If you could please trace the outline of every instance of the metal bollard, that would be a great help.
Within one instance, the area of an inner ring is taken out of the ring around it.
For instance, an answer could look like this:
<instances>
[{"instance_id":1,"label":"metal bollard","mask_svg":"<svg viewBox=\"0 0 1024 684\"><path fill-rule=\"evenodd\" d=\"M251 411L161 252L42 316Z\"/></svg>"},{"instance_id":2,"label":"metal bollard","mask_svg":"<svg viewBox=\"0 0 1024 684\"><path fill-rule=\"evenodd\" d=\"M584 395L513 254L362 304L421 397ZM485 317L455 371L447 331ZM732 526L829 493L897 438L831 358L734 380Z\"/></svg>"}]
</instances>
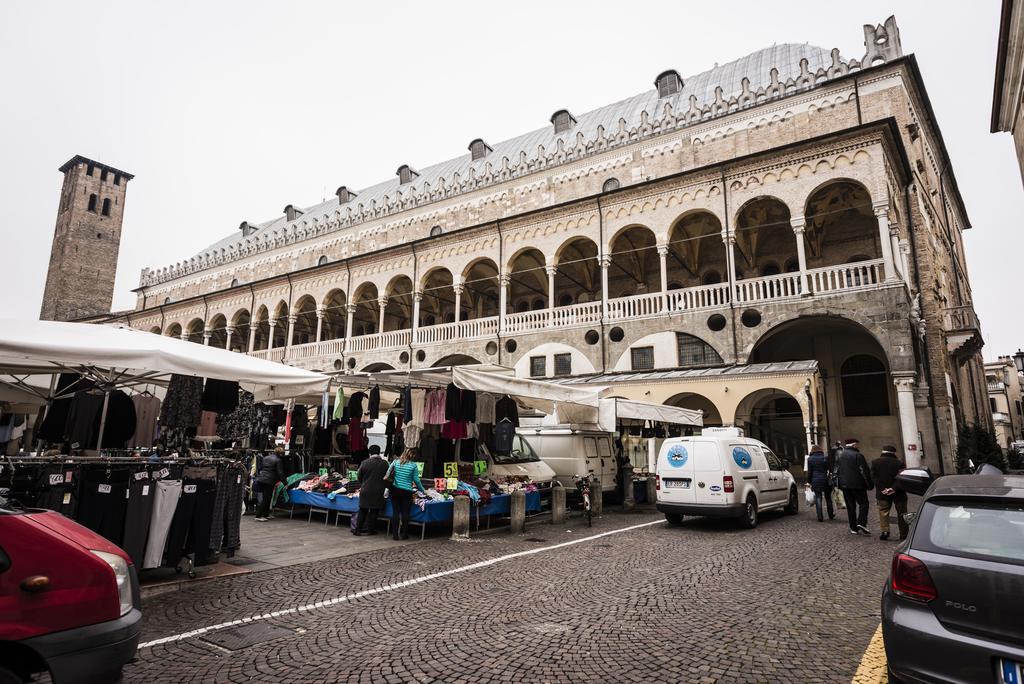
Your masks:
<instances>
[{"instance_id":1,"label":"metal bollard","mask_svg":"<svg viewBox=\"0 0 1024 684\"><path fill-rule=\"evenodd\" d=\"M551 503L552 519L552 524L564 524L567 515L566 500L566 491L564 487L555 485L552 489L552 499Z\"/></svg>"},{"instance_id":2,"label":"metal bollard","mask_svg":"<svg viewBox=\"0 0 1024 684\"><path fill-rule=\"evenodd\" d=\"M596 517L602 515L603 505L603 491L601 482L598 480L592 480L590 492L591 506L592 515Z\"/></svg>"},{"instance_id":3,"label":"metal bollard","mask_svg":"<svg viewBox=\"0 0 1024 684\"><path fill-rule=\"evenodd\" d=\"M621 477L623 488L622 507L624 512L630 512L634 510L636 506L634 497L633 474L633 469L631 464L627 463L622 466L621 471Z\"/></svg>"},{"instance_id":4,"label":"metal bollard","mask_svg":"<svg viewBox=\"0 0 1024 684\"><path fill-rule=\"evenodd\" d=\"M647 478L647 503L652 505L656 503L656 481L654 475L650 474Z\"/></svg>"},{"instance_id":5,"label":"metal bollard","mask_svg":"<svg viewBox=\"0 0 1024 684\"><path fill-rule=\"evenodd\" d=\"M511 532L515 534L525 532L526 497L525 492L521 490L517 490L511 493L510 506L510 520Z\"/></svg>"},{"instance_id":6,"label":"metal bollard","mask_svg":"<svg viewBox=\"0 0 1024 684\"><path fill-rule=\"evenodd\" d=\"M470 522L470 500L468 496L459 495L454 497L453 516L453 523L452 540L463 540L469 538Z\"/></svg>"}]
</instances>

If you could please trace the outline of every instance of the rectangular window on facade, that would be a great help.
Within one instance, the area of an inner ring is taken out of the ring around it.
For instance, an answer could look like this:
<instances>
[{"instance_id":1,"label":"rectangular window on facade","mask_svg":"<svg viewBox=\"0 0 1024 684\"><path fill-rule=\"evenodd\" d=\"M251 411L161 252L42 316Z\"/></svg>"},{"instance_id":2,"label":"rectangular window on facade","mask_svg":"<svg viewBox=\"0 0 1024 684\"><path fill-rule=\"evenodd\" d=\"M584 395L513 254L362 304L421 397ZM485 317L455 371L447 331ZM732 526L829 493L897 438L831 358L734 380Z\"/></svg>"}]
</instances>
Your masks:
<instances>
[{"instance_id":1,"label":"rectangular window on facade","mask_svg":"<svg viewBox=\"0 0 1024 684\"><path fill-rule=\"evenodd\" d=\"M108 171L104 168L101 172L101 174L100 178L102 182L106 182L108 175Z\"/></svg>"},{"instance_id":2,"label":"rectangular window on facade","mask_svg":"<svg viewBox=\"0 0 1024 684\"><path fill-rule=\"evenodd\" d=\"M569 353L554 354L554 375L559 376L567 376L572 374L571 354Z\"/></svg>"},{"instance_id":3,"label":"rectangular window on facade","mask_svg":"<svg viewBox=\"0 0 1024 684\"><path fill-rule=\"evenodd\" d=\"M654 351L653 347L641 347L631 349L631 358L632 370L650 370L654 369Z\"/></svg>"},{"instance_id":4,"label":"rectangular window on facade","mask_svg":"<svg viewBox=\"0 0 1024 684\"><path fill-rule=\"evenodd\" d=\"M992 413L996 413L997 411L997 406L995 398L991 397L990 398L990 409Z\"/></svg>"},{"instance_id":5,"label":"rectangular window on facade","mask_svg":"<svg viewBox=\"0 0 1024 684\"><path fill-rule=\"evenodd\" d=\"M546 377L546 357L542 356L536 356L530 358L530 373L531 377Z\"/></svg>"}]
</instances>

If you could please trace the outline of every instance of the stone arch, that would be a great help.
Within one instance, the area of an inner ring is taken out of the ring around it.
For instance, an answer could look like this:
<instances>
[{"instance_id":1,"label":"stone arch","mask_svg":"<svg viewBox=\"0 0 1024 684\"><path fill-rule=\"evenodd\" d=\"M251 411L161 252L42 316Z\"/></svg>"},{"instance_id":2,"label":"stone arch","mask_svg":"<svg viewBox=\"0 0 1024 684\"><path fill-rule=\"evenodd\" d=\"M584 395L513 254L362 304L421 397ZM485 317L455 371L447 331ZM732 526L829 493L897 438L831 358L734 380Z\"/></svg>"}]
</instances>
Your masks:
<instances>
[{"instance_id":1,"label":"stone arch","mask_svg":"<svg viewBox=\"0 0 1024 684\"><path fill-rule=\"evenodd\" d=\"M180 338L182 333L182 327L180 323L174 322L166 326L164 334L169 337Z\"/></svg>"},{"instance_id":2,"label":"stone arch","mask_svg":"<svg viewBox=\"0 0 1024 684\"><path fill-rule=\"evenodd\" d=\"M160 326L152 326L149 331L150 333L160 335L162 334L162 330L161 330Z\"/></svg>"},{"instance_id":3,"label":"stone arch","mask_svg":"<svg viewBox=\"0 0 1024 684\"><path fill-rule=\"evenodd\" d=\"M801 461L807 449L807 442L805 424L807 420L807 409L806 402L801 402L801 398L775 387L763 387L750 392L737 405L734 424L743 429L746 436L761 441L782 459L792 462Z\"/></svg>"},{"instance_id":4,"label":"stone arch","mask_svg":"<svg viewBox=\"0 0 1024 684\"><path fill-rule=\"evenodd\" d=\"M497 265L494 260L488 257L479 257L468 264L461 274L464 287L462 299L463 305L462 319L464 320L497 316L499 312L500 295L498 271Z\"/></svg>"},{"instance_id":5,"label":"stone arch","mask_svg":"<svg viewBox=\"0 0 1024 684\"><path fill-rule=\"evenodd\" d=\"M202 344L205 330L205 324L202 318L193 318L187 325L184 330L188 337L188 341Z\"/></svg>"},{"instance_id":6,"label":"stone arch","mask_svg":"<svg viewBox=\"0 0 1024 684\"><path fill-rule=\"evenodd\" d=\"M227 348L227 334L226 329L228 324L225 314L216 314L210 320L205 331L210 337L209 346L225 349Z\"/></svg>"},{"instance_id":7,"label":"stone arch","mask_svg":"<svg viewBox=\"0 0 1024 684\"><path fill-rule=\"evenodd\" d=\"M342 289L336 288L331 290L324 296L322 306L324 316L321 336L323 340L331 340L344 337L346 333L346 321L348 314L346 308L347 302L346 293Z\"/></svg>"},{"instance_id":8,"label":"stone arch","mask_svg":"<svg viewBox=\"0 0 1024 684\"><path fill-rule=\"evenodd\" d=\"M421 280L421 287L422 297L420 305L420 318L419 325L425 327L454 321L454 308L455 302L454 277L451 271L443 266L435 266L427 271Z\"/></svg>"},{"instance_id":9,"label":"stone arch","mask_svg":"<svg viewBox=\"0 0 1024 684\"><path fill-rule=\"evenodd\" d=\"M404 274L396 276L389 282L385 291L387 299L384 315L384 325L383 332L410 329L412 320L413 306L413 284L410 277Z\"/></svg>"},{"instance_id":10,"label":"stone arch","mask_svg":"<svg viewBox=\"0 0 1024 684\"><path fill-rule=\"evenodd\" d=\"M804 209L806 225L804 236L809 269L853 262L854 258L866 256L871 259L880 259L882 254L878 224L874 211L871 193L865 185L859 181L847 178L836 178L821 184L808 194Z\"/></svg>"},{"instance_id":11,"label":"stone arch","mask_svg":"<svg viewBox=\"0 0 1024 684\"><path fill-rule=\"evenodd\" d=\"M722 411L713 400L697 392L682 392L667 399L663 404L677 407L703 411L703 427L723 427Z\"/></svg>"},{"instance_id":12,"label":"stone arch","mask_svg":"<svg viewBox=\"0 0 1024 684\"><path fill-rule=\"evenodd\" d=\"M353 320L352 328L354 336L373 334L379 331L379 314L378 289L375 283L367 281L359 285L354 291L352 302L356 308L352 314Z\"/></svg>"},{"instance_id":13,"label":"stone arch","mask_svg":"<svg viewBox=\"0 0 1024 684\"><path fill-rule=\"evenodd\" d=\"M507 303L509 313L529 310L533 301L538 298L542 299L546 308L548 296L548 280L545 270L547 261L544 255L536 248L528 247L517 251L508 262L507 272L510 278Z\"/></svg>"},{"instance_id":14,"label":"stone arch","mask_svg":"<svg viewBox=\"0 0 1024 684\"><path fill-rule=\"evenodd\" d=\"M574 236L563 242L556 251L555 263L557 268L554 280L554 290L550 295L556 306L566 306L578 303L597 301L601 300L601 274L598 244L592 239L585 236Z\"/></svg>"},{"instance_id":15,"label":"stone arch","mask_svg":"<svg viewBox=\"0 0 1024 684\"><path fill-rule=\"evenodd\" d=\"M318 322L316 312L317 306L315 298L311 295L307 294L301 296L295 303L292 312L295 317L295 322L293 327L291 344L295 345L311 343L316 341L317 326Z\"/></svg>"},{"instance_id":16,"label":"stone arch","mask_svg":"<svg viewBox=\"0 0 1024 684\"><path fill-rule=\"evenodd\" d=\"M230 325L235 329L231 339L230 350L247 352L252 350L248 349L250 329L252 323L251 314L248 308L243 308L236 311L232 316L230 320Z\"/></svg>"},{"instance_id":17,"label":"stone arch","mask_svg":"<svg viewBox=\"0 0 1024 684\"><path fill-rule=\"evenodd\" d=\"M256 314L252 323L256 328L256 332L253 347L249 352L268 349L270 338L270 328L269 324L270 314L268 307L265 305L260 305L257 309Z\"/></svg>"},{"instance_id":18,"label":"stone arch","mask_svg":"<svg viewBox=\"0 0 1024 684\"><path fill-rule=\"evenodd\" d=\"M783 200L770 195L762 195L748 200L737 211L734 224L736 265L737 279L764 277L781 274L788 260L797 258L797 241L792 228L790 208Z\"/></svg>"},{"instance_id":19,"label":"stone arch","mask_svg":"<svg viewBox=\"0 0 1024 684\"><path fill-rule=\"evenodd\" d=\"M391 371L396 369L392 365L382 362L377 362L368 365L362 368L360 372L374 372Z\"/></svg>"},{"instance_id":20,"label":"stone arch","mask_svg":"<svg viewBox=\"0 0 1024 684\"><path fill-rule=\"evenodd\" d=\"M678 217L669 230L668 236L667 273L668 284L684 288L722 283L728 280L726 249L722 239L722 225L720 219L712 212L701 209L689 211ZM704 277L711 272L719 275L717 279Z\"/></svg>"},{"instance_id":21,"label":"stone arch","mask_svg":"<svg viewBox=\"0 0 1024 684\"><path fill-rule=\"evenodd\" d=\"M472 365L476 365L481 364L481 361L471 356L463 354L451 354L440 359L430 366L436 368L453 366Z\"/></svg>"},{"instance_id":22,"label":"stone arch","mask_svg":"<svg viewBox=\"0 0 1024 684\"><path fill-rule=\"evenodd\" d=\"M273 332L273 348L284 347L287 343L288 319L289 307L286 301L282 299L277 304L274 309L272 317L274 321Z\"/></svg>"},{"instance_id":23,"label":"stone arch","mask_svg":"<svg viewBox=\"0 0 1024 684\"><path fill-rule=\"evenodd\" d=\"M641 224L631 224L619 229L608 242L607 252L609 259L608 284L610 296L613 292L617 296L624 293L641 294L657 292L661 290L660 275L660 262L655 231Z\"/></svg>"}]
</instances>

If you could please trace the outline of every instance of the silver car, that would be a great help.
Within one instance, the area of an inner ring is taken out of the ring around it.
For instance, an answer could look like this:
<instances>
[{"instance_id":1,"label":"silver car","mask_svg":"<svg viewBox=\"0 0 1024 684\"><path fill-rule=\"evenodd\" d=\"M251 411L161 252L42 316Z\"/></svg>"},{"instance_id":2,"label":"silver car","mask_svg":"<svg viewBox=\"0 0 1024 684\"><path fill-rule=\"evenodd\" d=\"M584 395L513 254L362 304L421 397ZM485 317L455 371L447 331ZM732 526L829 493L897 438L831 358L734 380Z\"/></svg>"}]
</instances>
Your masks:
<instances>
[{"instance_id":1,"label":"silver car","mask_svg":"<svg viewBox=\"0 0 1024 684\"><path fill-rule=\"evenodd\" d=\"M899 476L898 482L908 492L925 494L906 541L897 550L882 600L882 625L890 682L934 682L1024 684L1024 477L1009 475L960 475L941 477L930 484L919 480L915 491L914 477Z\"/></svg>"}]
</instances>

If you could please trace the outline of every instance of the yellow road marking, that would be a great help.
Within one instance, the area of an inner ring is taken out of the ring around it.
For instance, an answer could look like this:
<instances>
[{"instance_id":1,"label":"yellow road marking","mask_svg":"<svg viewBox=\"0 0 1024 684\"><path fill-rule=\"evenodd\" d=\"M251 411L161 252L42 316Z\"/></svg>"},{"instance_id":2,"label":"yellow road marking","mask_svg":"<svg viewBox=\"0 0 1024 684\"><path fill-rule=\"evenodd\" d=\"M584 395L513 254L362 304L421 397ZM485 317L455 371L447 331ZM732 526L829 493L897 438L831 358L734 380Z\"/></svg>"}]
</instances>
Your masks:
<instances>
[{"instance_id":1,"label":"yellow road marking","mask_svg":"<svg viewBox=\"0 0 1024 684\"><path fill-rule=\"evenodd\" d=\"M886 660L881 625L879 625L872 637L863 655L858 668L850 684L887 684L887 675Z\"/></svg>"}]
</instances>

